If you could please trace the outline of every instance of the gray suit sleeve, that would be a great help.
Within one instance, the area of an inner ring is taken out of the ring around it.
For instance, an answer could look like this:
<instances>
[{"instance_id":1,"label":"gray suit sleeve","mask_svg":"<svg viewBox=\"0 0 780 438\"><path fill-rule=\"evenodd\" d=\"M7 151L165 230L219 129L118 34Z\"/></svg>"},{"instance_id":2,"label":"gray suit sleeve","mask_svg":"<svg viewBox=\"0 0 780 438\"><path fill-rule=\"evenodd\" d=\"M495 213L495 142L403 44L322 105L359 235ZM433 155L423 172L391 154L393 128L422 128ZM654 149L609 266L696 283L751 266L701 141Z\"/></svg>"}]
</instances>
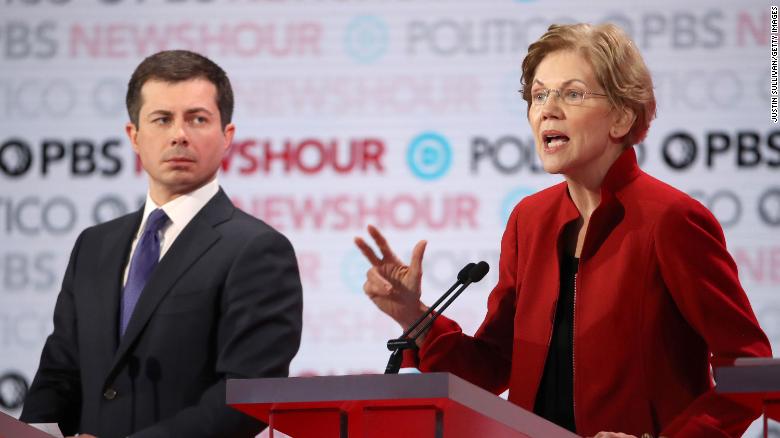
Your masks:
<instances>
[{"instance_id":1,"label":"gray suit sleeve","mask_svg":"<svg viewBox=\"0 0 780 438\"><path fill-rule=\"evenodd\" d=\"M77 432L81 402L81 388L75 307L72 286L79 252L84 232L78 238L72 251L55 307L53 320L54 330L48 337L43 348L38 369L26 398L20 420L29 423L57 423L64 434L71 434Z\"/></svg>"}]
</instances>

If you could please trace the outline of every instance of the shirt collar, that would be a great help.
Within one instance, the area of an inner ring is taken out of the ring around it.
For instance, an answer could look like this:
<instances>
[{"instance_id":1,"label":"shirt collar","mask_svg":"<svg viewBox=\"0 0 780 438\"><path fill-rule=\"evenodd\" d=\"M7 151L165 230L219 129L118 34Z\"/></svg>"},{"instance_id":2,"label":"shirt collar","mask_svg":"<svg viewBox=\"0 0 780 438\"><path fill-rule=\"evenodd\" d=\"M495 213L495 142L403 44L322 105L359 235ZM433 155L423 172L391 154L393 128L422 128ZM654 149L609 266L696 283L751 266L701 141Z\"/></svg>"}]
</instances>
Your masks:
<instances>
[{"instance_id":1,"label":"shirt collar","mask_svg":"<svg viewBox=\"0 0 780 438\"><path fill-rule=\"evenodd\" d=\"M147 193L142 222L139 229L143 229L150 213L157 208L161 208L166 214L170 220L172 226L179 229L183 229L189 222L208 202L219 190L219 184L217 178L216 178L197 189L189 193L180 196L159 207L152 199L149 193Z\"/></svg>"}]
</instances>

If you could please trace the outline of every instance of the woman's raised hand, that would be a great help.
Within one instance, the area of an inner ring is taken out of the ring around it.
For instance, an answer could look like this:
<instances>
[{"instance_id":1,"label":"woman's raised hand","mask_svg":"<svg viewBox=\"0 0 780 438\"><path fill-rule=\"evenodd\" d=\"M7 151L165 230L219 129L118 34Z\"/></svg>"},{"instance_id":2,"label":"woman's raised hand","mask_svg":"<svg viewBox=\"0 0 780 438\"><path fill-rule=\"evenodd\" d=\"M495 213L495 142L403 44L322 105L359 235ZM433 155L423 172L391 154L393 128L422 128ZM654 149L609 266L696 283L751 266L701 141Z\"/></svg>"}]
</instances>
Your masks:
<instances>
[{"instance_id":1,"label":"woman's raised hand","mask_svg":"<svg viewBox=\"0 0 780 438\"><path fill-rule=\"evenodd\" d=\"M380 251L381 256L377 255L371 247L360 237L354 239L356 245L372 266L367 272L367 278L363 288L366 294L374 303L377 307L396 321L406 329L428 308L420 301L421 294L422 260L427 242L422 240L417 243L412 252L410 263L406 265L395 254L390 247L386 239L376 227L369 225L367 229Z\"/></svg>"}]
</instances>

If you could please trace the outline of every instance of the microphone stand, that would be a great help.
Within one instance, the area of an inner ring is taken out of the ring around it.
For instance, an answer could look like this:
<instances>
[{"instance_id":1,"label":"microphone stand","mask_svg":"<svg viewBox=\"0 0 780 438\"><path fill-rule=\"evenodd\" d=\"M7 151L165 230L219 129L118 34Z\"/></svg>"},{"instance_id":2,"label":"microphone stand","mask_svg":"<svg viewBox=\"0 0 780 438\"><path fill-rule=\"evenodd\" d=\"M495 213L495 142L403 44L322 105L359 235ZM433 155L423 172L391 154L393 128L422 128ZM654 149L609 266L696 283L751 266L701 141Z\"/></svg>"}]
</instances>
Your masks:
<instances>
[{"instance_id":1,"label":"microphone stand","mask_svg":"<svg viewBox=\"0 0 780 438\"><path fill-rule=\"evenodd\" d=\"M402 334L399 338L392 339L387 342L387 348L392 352L389 359L385 370L385 374L397 374L400 369L404 350L417 348L416 342L417 338L429 328L435 320L469 285L482 279L489 269L488 265L484 262L480 262L479 264L469 263L459 272L457 281L406 330ZM428 319L419 330L415 331L426 318ZM445 303L438 311L437 307L443 302ZM413 332L415 332L413 336L408 336Z\"/></svg>"}]
</instances>

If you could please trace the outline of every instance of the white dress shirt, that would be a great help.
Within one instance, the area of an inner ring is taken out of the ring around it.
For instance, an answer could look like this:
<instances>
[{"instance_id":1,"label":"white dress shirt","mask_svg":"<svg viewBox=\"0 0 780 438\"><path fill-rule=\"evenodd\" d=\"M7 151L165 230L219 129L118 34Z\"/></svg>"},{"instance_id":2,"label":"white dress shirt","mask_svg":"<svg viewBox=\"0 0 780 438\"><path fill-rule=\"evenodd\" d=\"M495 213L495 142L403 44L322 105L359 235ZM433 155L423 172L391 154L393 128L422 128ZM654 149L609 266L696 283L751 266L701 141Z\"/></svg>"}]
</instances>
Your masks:
<instances>
[{"instance_id":1,"label":"white dress shirt","mask_svg":"<svg viewBox=\"0 0 780 438\"><path fill-rule=\"evenodd\" d=\"M216 177L213 180L192 192L178 197L162 206L157 206L148 193L143 213L143 218L132 244L127 264L124 269L123 284L126 284L130 263L141 233L145 226L149 215L155 208L161 208L169 218L169 222L160 230L160 260L162 258L181 232L192 219L219 191L219 184Z\"/></svg>"}]
</instances>

